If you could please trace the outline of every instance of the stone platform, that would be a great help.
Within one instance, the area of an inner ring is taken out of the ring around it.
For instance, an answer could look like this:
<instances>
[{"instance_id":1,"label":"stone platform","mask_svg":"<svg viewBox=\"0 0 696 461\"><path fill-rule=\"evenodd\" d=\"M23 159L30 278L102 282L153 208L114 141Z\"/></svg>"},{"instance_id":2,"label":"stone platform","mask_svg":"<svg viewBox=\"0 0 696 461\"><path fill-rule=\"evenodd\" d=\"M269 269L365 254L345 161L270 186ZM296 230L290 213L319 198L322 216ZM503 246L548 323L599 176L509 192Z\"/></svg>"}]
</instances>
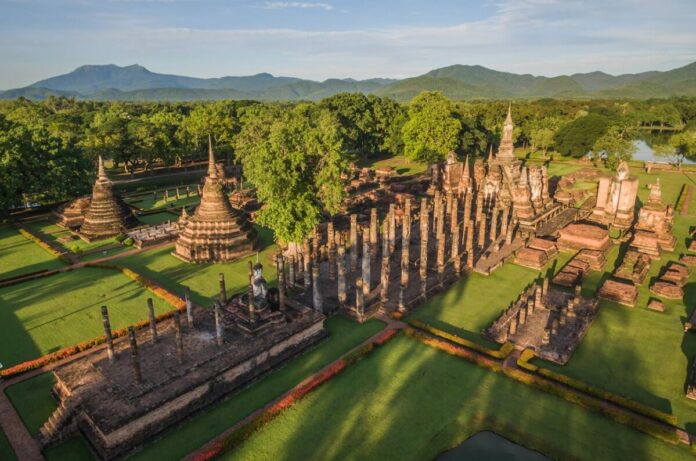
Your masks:
<instances>
[{"instance_id":1,"label":"stone platform","mask_svg":"<svg viewBox=\"0 0 696 461\"><path fill-rule=\"evenodd\" d=\"M247 335L236 328L237 319L234 312L221 308L222 344L218 345L213 308L194 308L194 327L182 327L183 363L179 364L175 336L174 319L159 323L157 340L153 341L150 329L137 332L137 360L142 379L137 379L128 340L115 344L115 362L110 362L104 350L94 352L54 370L56 381L54 391L62 404L42 430L42 435L52 432L53 440L44 440L44 444L51 443L79 430L85 436L101 459L110 460L120 458L193 413L238 390L268 371L283 364L287 359L307 349L326 336L324 316L308 308L300 306L277 312L282 321L269 323L260 335ZM182 323L186 324L186 316L182 314Z\"/></svg>"}]
</instances>

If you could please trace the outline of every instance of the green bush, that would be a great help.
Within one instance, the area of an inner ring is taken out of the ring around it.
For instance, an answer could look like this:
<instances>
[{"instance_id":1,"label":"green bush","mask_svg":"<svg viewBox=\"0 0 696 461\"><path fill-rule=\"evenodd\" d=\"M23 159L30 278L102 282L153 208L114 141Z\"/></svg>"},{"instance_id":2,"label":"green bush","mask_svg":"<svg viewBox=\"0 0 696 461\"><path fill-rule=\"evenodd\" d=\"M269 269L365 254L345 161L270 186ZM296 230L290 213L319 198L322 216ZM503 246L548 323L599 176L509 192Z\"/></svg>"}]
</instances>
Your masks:
<instances>
[{"instance_id":1,"label":"green bush","mask_svg":"<svg viewBox=\"0 0 696 461\"><path fill-rule=\"evenodd\" d=\"M133 239L129 237L122 242L124 246L129 247L133 245L134 244L134 240Z\"/></svg>"},{"instance_id":2,"label":"green bush","mask_svg":"<svg viewBox=\"0 0 696 461\"><path fill-rule=\"evenodd\" d=\"M431 334L476 351L497 359L505 359L514 349L514 345L510 343L503 344L500 349L496 350L488 348L477 343L439 329L421 321L415 320L408 320L407 323L415 328L425 331Z\"/></svg>"},{"instance_id":3,"label":"green bush","mask_svg":"<svg viewBox=\"0 0 696 461\"><path fill-rule=\"evenodd\" d=\"M127 236L124 234L120 234L116 236L115 239L116 242L120 243L125 242L123 241L127 239Z\"/></svg>"}]
</instances>

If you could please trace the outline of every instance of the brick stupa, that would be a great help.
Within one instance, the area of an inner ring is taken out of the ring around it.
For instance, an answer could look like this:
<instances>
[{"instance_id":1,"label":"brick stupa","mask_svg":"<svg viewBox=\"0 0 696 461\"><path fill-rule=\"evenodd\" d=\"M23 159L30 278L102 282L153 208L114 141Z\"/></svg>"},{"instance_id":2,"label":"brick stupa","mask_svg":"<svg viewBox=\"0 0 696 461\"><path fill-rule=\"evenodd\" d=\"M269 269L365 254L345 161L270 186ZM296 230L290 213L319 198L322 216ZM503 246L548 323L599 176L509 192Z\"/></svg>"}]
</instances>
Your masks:
<instances>
[{"instance_id":1,"label":"brick stupa","mask_svg":"<svg viewBox=\"0 0 696 461\"><path fill-rule=\"evenodd\" d=\"M107 238L120 234L135 220L129 207L117 196L113 193L112 184L106 175L103 161L100 155L98 162L98 172L89 205L86 209L79 233L85 240L95 240Z\"/></svg>"},{"instance_id":2,"label":"brick stupa","mask_svg":"<svg viewBox=\"0 0 696 461\"><path fill-rule=\"evenodd\" d=\"M192 217L182 220L183 229L179 234L173 255L185 261L198 263L213 262L221 262L233 260L251 252L257 247L257 236L251 224L243 214L234 210L225 194L223 185L216 167L212 145L209 140L209 160L208 173L205 179L200 203Z\"/></svg>"}]
</instances>

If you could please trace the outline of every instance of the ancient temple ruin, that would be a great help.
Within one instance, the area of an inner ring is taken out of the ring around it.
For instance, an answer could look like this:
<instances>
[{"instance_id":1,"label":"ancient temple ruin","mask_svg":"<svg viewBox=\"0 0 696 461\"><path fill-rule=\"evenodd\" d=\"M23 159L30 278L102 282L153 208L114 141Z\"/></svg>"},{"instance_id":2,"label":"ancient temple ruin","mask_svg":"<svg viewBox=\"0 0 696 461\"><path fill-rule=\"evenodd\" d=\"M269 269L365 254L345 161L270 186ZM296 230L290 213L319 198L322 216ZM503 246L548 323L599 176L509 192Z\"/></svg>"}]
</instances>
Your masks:
<instances>
[{"instance_id":1,"label":"ancient temple ruin","mask_svg":"<svg viewBox=\"0 0 696 461\"><path fill-rule=\"evenodd\" d=\"M660 182L658 177L656 183L649 185L650 191L648 202L640 208L634 234L631 243L631 248L648 255L653 258L659 258L662 251L674 251L676 243L676 239L672 233L673 209L669 206L662 203Z\"/></svg>"},{"instance_id":2,"label":"ancient temple ruin","mask_svg":"<svg viewBox=\"0 0 696 461\"><path fill-rule=\"evenodd\" d=\"M185 222L181 222L183 229L179 233L173 255L185 261L198 263L230 261L238 258L253 251L257 246L257 235L245 214L232 208L224 190L224 185L220 180L211 143L209 143L209 162L208 171L202 191L201 200L193 215L186 218Z\"/></svg>"},{"instance_id":3,"label":"ancient temple ruin","mask_svg":"<svg viewBox=\"0 0 696 461\"><path fill-rule=\"evenodd\" d=\"M79 235L86 240L95 240L107 238L120 234L135 221L131 209L112 191L112 184L106 174L101 155L98 161L98 174L93 189L89 205L85 210L83 222L79 229Z\"/></svg>"},{"instance_id":4,"label":"ancient temple ruin","mask_svg":"<svg viewBox=\"0 0 696 461\"><path fill-rule=\"evenodd\" d=\"M596 203L592 211L590 219L601 224L619 229L626 230L632 226L635 216L635 207L638 188L638 178L630 177L630 171L627 163L623 160L619 165L614 177L601 177L599 181Z\"/></svg>"}]
</instances>

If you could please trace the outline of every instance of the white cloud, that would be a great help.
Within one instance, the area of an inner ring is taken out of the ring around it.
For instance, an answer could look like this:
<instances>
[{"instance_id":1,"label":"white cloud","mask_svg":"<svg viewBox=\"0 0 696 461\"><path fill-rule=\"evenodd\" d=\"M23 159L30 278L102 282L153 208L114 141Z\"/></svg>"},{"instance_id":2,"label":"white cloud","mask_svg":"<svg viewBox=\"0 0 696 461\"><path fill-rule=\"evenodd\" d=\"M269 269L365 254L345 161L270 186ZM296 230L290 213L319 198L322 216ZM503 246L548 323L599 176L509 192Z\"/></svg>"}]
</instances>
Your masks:
<instances>
[{"instance_id":1,"label":"white cloud","mask_svg":"<svg viewBox=\"0 0 696 461\"><path fill-rule=\"evenodd\" d=\"M263 9L294 9L292 8L301 9L321 9L327 11L334 10L334 6L330 4L326 3L316 2L299 2L294 1L290 2L266 2Z\"/></svg>"}]
</instances>

